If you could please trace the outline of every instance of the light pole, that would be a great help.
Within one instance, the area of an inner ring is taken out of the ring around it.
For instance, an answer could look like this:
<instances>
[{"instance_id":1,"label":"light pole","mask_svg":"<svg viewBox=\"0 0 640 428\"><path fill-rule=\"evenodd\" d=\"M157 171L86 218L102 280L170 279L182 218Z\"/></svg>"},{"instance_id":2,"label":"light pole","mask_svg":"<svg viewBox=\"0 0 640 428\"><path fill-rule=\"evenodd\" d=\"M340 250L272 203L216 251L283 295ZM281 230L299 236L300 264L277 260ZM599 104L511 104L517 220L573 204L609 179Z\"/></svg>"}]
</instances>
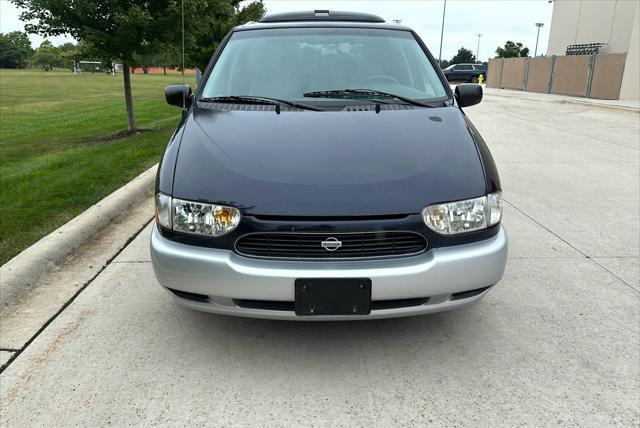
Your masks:
<instances>
[{"instance_id":1,"label":"light pole","mask_svg":"<svg viewBox=\"0 0 640 428\"><path fill-rule=\"evenodd\" d=\"M477 33L478 40L476 54L476 60L477 62L481 62L479 57L479 53L480 39L482 36L483 35L479 33L478 35Z\"/></svg>"},{"instance_id":2,"label":"light pole","mask_svg":"<svg viewBox=\"0 0 640 428\"><path fill-rule=\"evenodd\" d=\"M544 24L542 23L535 23L535 24L537 28L537 33L535 49L534 53L534 57L538 56L537 55L538 42L541 26L542 28Z\"/></svg>"},{"instance_id":3,"label":"light pole","mask_svg":"<svg viewBox=\"0 0 640 428\"><path fill-rule=\"evenodd\" d=\"M446 4L446 0L444 0L443 13L441 31L441 36L439 54L438 61L440 67L441 65L441 59L443 40L444 26L445 22Z\"/></svg>"}]
</instances>

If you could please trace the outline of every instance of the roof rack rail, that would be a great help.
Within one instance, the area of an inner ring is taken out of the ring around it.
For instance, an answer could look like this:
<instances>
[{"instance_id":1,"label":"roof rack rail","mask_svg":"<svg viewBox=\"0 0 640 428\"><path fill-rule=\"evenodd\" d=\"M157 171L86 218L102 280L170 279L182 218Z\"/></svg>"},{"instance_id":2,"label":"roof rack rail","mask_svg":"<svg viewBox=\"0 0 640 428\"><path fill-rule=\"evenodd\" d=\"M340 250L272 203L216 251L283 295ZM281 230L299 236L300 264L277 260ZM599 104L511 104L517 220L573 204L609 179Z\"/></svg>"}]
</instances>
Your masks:
<instances>
[{"instance_id":1,"label":"roof rack rail","mask_svg":"<svg viewBox=\"0 0 640 428\"><path fill-rule=\"evenodd\" d=\"M386 21L379 16L372 14L351 12L347 12L324 10L313 10L315 11L292 12L273 14L264 17L259 21L263 23L290 22L299 21L349 21L358 22L383 23Z\"/></svg>"}]
</instances>

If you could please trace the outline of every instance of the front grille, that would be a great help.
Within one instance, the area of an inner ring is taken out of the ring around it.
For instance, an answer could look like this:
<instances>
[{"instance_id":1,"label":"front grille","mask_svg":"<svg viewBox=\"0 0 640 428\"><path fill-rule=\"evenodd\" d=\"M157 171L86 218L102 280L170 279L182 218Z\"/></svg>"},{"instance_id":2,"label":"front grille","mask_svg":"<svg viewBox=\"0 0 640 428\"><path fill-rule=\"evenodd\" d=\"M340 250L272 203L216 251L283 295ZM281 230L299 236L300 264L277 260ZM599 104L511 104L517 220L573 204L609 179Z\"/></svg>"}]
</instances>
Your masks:
<instances>
[{"instance_id":1,"label":"front grille","mask_svg":"<svg viewBox=\"0 0 640 428\"><path fill-rule=\"evenodd\" d=\"M246 235L236 241L236 251L241 254L255 257L270 258L309 259L379 258L404 256L423 252L427 246L427 242L425 238L417 233L400 231L391 231L387 232L341 233L332 234L320 233L257 233ZM336 241L340 242L340 247L330 252L322 246L325 241L331 242L335 246Z\"/></svg>"}]
</instances>

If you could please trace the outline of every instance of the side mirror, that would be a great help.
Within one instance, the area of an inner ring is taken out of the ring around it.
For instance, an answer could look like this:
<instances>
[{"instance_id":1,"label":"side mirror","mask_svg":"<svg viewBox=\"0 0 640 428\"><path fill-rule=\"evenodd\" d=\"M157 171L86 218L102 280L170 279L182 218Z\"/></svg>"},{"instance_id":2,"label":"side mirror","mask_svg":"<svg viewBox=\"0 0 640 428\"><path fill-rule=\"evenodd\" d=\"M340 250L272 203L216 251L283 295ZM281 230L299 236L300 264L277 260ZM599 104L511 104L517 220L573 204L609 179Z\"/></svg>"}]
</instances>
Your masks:
<instances>
[{"instance_id":1,"label":"side mirror","mask_svg":"<svg viewBox=\"0 0 640 428\"><path fill-rule=\"evenodd\" d=\"M174 85L170 85L165 88L165 94L166 100L168 104L180 107L188 108L191 103L191 97L192 91L190 86L186 84L176 84Z\"/></svg>"},{"instance_id":2,"label":"side mirror","mask_svg":"<svg viewBox=\"0 0 640 428\"><path fill-rule=\"evenodd\" d=\"M460 107L466 107L475 105L481 102L483 95L483 91L481 86L477 84L470 84L460 84L456 86L455 91L455 95L457 102Z\"/></svg>"}]
</instances>

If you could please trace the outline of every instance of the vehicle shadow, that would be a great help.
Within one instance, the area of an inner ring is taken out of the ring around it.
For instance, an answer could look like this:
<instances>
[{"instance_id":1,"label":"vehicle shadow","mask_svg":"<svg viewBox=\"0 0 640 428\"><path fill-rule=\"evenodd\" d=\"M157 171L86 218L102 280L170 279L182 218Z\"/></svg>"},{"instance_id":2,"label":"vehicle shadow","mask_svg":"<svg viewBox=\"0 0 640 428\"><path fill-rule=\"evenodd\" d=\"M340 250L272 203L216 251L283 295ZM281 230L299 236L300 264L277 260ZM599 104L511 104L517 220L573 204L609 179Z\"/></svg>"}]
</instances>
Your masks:
<instances>
[{"instance_id":1,"label":"vehicle shadow","mask_svg":"<svg viewBox=\"0 0 640 428\"><path fill-rule=\"evenodd\" d=\"M486 345L491 342L490 331L484 321L486 312L483 308L483 301L469 307L448 312L403 318L361 321L319 322L297 322L238 318L195 312L180 308L191 337L190 343L197 343L200 352L212 352L238 368L259 363L281 373L287 370L315 370L319 367L333 371L366 360L381 361L436 360L445 361L463 349L473 353L481 353L491 350ZM481 344L474 351L475 344Z\"/></svg>"}]
</instances>

